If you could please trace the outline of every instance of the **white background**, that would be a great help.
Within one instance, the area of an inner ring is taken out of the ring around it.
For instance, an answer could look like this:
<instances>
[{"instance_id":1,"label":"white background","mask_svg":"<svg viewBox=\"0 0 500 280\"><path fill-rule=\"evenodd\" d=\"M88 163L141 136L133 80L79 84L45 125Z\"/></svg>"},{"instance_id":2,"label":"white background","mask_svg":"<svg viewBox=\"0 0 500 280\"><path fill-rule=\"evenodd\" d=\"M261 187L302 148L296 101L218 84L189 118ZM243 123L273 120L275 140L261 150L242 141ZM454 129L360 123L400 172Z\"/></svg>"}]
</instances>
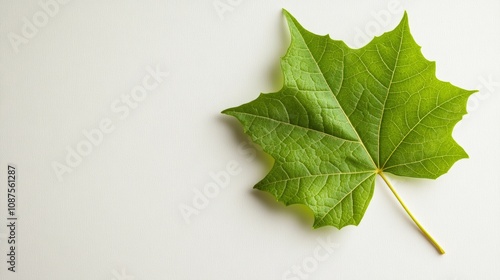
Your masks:
<instances>
[{"instance_id":1,"label":"white background","mask_svg":"<svg viewBox=\"0 0 500 280\"><path fill-rule=\"evenodd\" d=\"M232 4L231 10L218 13L213 0L191 1L72 1L64 5L30 38L16 48L8 38L14 33L22 37L25 16L29 22L43 10L36 1L0 0L0 278L29 280L90 279L114 280L197 279L443 279L500 279L500 177L499 173L500 144L500 1L425 1L399 2L401 11L389 13L387 1L220 0ZM241 152L241 145L247 140L236 121L220 114L221 110L253 100L261 92L277 91L281 86L279 60L289 44L289 35L280 9L286 8L310 31L346 41L351 46L360 47L365 33L378 35L395 27L401 18L403 6L408 13L411 31L427 59L436 61L438 78L464 88L482 90L469 100L469 114L455 129L454 136L471 157L456 163L449 173L434 181L390 177L399 193L423 224L448 252L440 256L416 229L382 181L378 179L374 196L359 227L312 229L312 215L300 206L285 207L270 196L251 189L271 167L270 159L259 152L255 158ZM17 273L7 272L6 169L8 164L16 164L18 171ZM59 180L53 168L55 162L66 164L67 148L75 149L85 138L81 131L95 129L108 117L114 128L77 166ZM211 198L206 207L185 221L179 207L183 205L192 206L197 191L212 181L211 173L224 171L232 160L239 165L240 174L231 176L229 185ZM123 121L110 107L148 76L148 67L170 73ZM326 251L318 240L333 242L335 246ZM305 274L285 276L295 266ZM314 261L315 253L321 253L321 261ZM389 15L380 20L376 15Z\"/></svg>"}]
</instances>

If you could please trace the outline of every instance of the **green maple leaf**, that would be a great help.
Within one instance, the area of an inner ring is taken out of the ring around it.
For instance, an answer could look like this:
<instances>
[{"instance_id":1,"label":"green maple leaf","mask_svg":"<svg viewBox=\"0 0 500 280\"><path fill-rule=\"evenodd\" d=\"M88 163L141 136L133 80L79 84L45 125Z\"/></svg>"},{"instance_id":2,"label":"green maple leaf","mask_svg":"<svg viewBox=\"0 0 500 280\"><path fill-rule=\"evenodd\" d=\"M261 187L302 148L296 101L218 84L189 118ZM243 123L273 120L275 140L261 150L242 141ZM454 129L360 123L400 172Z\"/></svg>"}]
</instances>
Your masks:
<instances>
[{"instance_id":1,"label":"green maple leaf","mask_svg":"<svg viewBox=\"0 0 500 280\"><path fill-rule=\"evenodd\" d=\"M406 12L397 28L376 38L360 49L351 49L344 42L331 39L328 35L320 36L307 31L288 12L284 11L291 35L291 44L281 63L284 79L283 88L278 92L260 95L257 99L241 106L228 109L222 113L236 117L253 140L275 159L274 166L267 176L254 187L269 192L286 205L303 204L309 207L314 215L314 228L330 225L341 228L347 225L358 225L362 218L373 195L376 175L380 175L416 224L442 254L442 249L418 222L404 204L383 172L403 176L421 178L436 178L447 172L456 161L467 157L466 153L454 140L451 135L454 126L466 112L466 103L469 96L475 92L462 89L437 79L435 75L435 63L425 59L410 33Z\"/></svg>"}]
</instances>

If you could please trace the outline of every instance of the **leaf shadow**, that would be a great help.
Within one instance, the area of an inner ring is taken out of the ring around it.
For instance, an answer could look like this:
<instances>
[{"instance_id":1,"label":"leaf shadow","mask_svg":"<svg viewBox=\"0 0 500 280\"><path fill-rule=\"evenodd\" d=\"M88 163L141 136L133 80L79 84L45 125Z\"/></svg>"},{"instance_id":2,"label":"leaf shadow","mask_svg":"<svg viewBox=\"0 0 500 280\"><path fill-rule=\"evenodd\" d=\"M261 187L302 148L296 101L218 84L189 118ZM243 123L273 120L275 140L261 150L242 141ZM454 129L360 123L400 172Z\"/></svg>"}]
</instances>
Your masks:
<instances>
[{"instance_id":1,"label":"leaf shadow","mask_svg":"<svg viewBox=\"0 0 500 280\"><path fill-rule=\"evenodd\" d=\"M283 76L280 63L275 63L267 70L268 72L269 81L268 79L269 84L271 84L274 91L279 91L284 85L284 76Z\"/></svg>"},{"instance_id":2,"label":"leaf shadow","mask_svg":"<svg viewBox=\"0 0 500 280\"><path fill-rule=\"evenodd\" d=\"M313 220L313 216L311 210L307 206L303 205L297 204L286 206L282 203L275 200L274 196L269 193L255 189L249 191L251 196L260 203L263 207L274 215L285 216L291 216L296 219L300 226L307 228L312 228Z\"/></svg>"},{"instance_id":3,"label":"leaf shadow","mask_svg":"<svg viewBox=\"0 0 500 280\"><path fill-rule=\"evenodd\" d=\"M311 238L333 238L336 240L342 240L343 232L332 226L327 226L319 228L313 228L314 217L312 211L306 206L302 204L295 204L286 206L286 205L276 200L274 196L267 192L254 189L249 191L251 196L261 204L272 216L278 216L277 219L291 219L295 220L299 229L301 229L304 236L308 236Z\"/></svg>"},{"instance_id":4,"label":"leaf shadow","mask_svg":"<svg viewBox=\"0 0 500 280\"><path fill-rule=\"evenodd\" d=\"M280 57L280 60L273 60L269 62L271 64L265 69L269 69L266 72L268 78L267 82L271 85L272 91L277 91L281 89L284 85L284 76L282 70L281 63L282 59L286 54L290 46L291 38L286 20L283 16L276 17L276 21L280 21L276 24L272 24L280 30L275 32L279 37L280 46L276 50L272 50L277 52L275 57Z\"/></svg>"},{"instance_id":5,"label":"leaf shadow","mask_svg":"<svg viewBox=\"0 0 500 280\"><path fill-rule=\"evenodd\" d=\"M249 136L243 132L243 128L241 124L233 117L228 116L220 114L217 118L217 120L224 125L228 126L231 133L233 139L237 145L241 145L246 142L252 149L254 147L255 155L247 160L256 161L264 164L264 168L266 171L266 175L270 171L274 163L274 159L269 155L263 151L261 147L253 142Z\"/></svg>"},{"instance_id":6,"label":"leaf shadow","mask_svg":"<svg viewBox=\"0 0 500 280\"><path fill-rule=\"evenodd\" d=\"M225 115L221 113L216 117L218 122L219 122L223 125L228 127L231 132L233 140L237 143L241 143L245 141L251 142L250 141L249 136L244 133L241 125L236 118L229 116Z\"/></svg>"}]
</instances>

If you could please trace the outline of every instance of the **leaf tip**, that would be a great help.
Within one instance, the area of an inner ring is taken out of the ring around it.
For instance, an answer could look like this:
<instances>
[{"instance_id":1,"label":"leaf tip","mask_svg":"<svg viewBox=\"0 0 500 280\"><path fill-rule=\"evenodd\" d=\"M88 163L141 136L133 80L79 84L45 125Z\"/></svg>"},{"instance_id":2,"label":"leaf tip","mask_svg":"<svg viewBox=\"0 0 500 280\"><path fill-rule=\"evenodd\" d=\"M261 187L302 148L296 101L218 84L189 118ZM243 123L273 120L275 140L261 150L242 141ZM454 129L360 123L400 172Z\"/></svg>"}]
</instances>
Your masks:
<instances>
[{"instance_id":1,"label":"leaf tip","mask_svg":"<svg viewBox=\"0 0 500 280\"><path fill-rule=\"evenodd\" d=\"M321 225L317 223L315 222L317 221L315 221L312 226L313 229L317 229L323 226L324 225Z\"/></svg>"},{"instance_id":2,"label":"leaf tip","mask_svg":"<svg viewBox=\"0 0 500 280\"><path fill-rule=\"evenodd\" d=\"M468 94L468 96L470 96L475 93L479 92L480 91L475 89L473 90L467 90Z\"/></svg>"},{"instance_id":3,"label":"leaf tip","mask_svg":"<svg viewBox=\"0 0 500 280\"><path fill-rule=\"evenodd\" d=\"M222 112L221 110L221 114L229 115L233 115L232 114L234 110L234 108L230 108L226 109L225 108Z\"/></svg>"},{"instance_id":4,"label":"leaf tip","mask_svg":"<svg viewBox=\"0 0 500 280\"><path fill-rule=\"evenodd\" d=\"M285 17L287 21L289 27L293 26L292 25L296 26L300 26L300 25L293 15L285 9L283 8L282 10L283 14Z\"/></svg>"},{"instance_id":5,"label":"leaf tip","mask_svg":"<svg viewBox=\"0 0 500 280\"><path fill-rule=\"evenodd\" d=\"M469 159L470 158L468 154L465 150L463 150L463 154L461 159Z\"/></svg>"},{"instance_id":6,"label":"leaf tip","mask_svg":"<svg viewBox=\"0 0 500 280\"><path fill-rule=\"evenodd\" d=\"M408 14L406 10L405 10L403 14L403 16L400 21L399 26L405 26L403 27L408 28Z\"/></svg>"},{"instance_id":7,"label":"leaf tip","mask_svg":"<svg viewBox=\"0 0 500 280\"><path fill-rule=\"evenodd\" d=\"M408 19L408 14L406 10L405 9L403 16L402 20L403 20L407 21Z\"/></svg>"}]
</instances>

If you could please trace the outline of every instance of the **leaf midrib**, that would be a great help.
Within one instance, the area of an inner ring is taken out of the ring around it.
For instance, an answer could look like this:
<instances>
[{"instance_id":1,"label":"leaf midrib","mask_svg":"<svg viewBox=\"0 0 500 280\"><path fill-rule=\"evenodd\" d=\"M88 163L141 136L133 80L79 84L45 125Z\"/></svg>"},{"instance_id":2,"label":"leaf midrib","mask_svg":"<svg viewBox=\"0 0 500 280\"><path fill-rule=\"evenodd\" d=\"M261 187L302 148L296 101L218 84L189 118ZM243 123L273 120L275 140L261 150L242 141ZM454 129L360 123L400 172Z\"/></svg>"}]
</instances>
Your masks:
<instances>
[{"instance_id":1,"label":"leaf midrib","mask_svg":"<svg viewBox=\"0 0 500 280\"><path fill-rule=\"evenodd\" d=\"M362 140L358 132L346 113L344 109L338 101L335 95L333 90L330 85L327 81L326 78L319 65L311 51L308 44L306 43L305 39L299 29L296 25L295 22L291 22L297 30L298 30L303 43L306 47L306 48L318 71L321 75L321 77L331 92L333 99L334 97L345 118L355 133L358 139L358 141L366 152L367 156L372 162L375 170L377 169L377 165L371 156L366 146ZM345 64L343 64L342 67L342 75L344 74ZM345 57L344 52L345 51L341 49L343 54L343 57Z\"/></svg>"},{"instance_id":2,"label":"leaf midrib","mask_svg":"<svg viewBox=\"0 0 500 280\"><path fill-rule=\"evenodd\" d=\"M359 171L355 172L342 172L330 173L318 174L302 176L298 177L288 178L286 179L269 182L261 185L259 186L267 186L272 184L286 182L294 180L298 180L307 178L311 178L325 176L332 176L349 175L369 173L373 173L373 171Z\"/></svg>"},{"instance_id":3,"label":"leaf midrib","mask_svg":"<svg viewBox=\"0 0 500 280\"><path fill-rule=\"evenodd\" d=\"M251 116L255 118L259 118L275 122L286 125L292 126L292 127L304 130L311 131L315 132L324 136L334 138L338 140L348 142L355 143L359 143L359 141L351 140L332 135L322 131L305 127L287 122L282 121L278 120L268 117L242 112L235 112L238 114L243 115L247 115Z\"/></svg>"},{"instance_id":4,"label":"leaf midrib","mask_svg":"<svg viewBox=\"0 0 500 280\"><path fill-rule=\"evenodd\" d=\"M404 25L401 29L400 39L396 60L393 67L392 72L391 78L388 85L384 102L382 106L382 114L380 118L378 130L378 137L377 142L378 150L377 161L378 161L377 165L380 169L380 157L381 145L380 146L381 130L383 121L385 114L385 108L393 82L394 77L399 60L404 34L404 30L405 26ZM383 60L380 54L381 60ZM384 168L382 167L381 167L382 170ZM383 163L385 164L387 161Z\"/></svg>"}]
</instances>

